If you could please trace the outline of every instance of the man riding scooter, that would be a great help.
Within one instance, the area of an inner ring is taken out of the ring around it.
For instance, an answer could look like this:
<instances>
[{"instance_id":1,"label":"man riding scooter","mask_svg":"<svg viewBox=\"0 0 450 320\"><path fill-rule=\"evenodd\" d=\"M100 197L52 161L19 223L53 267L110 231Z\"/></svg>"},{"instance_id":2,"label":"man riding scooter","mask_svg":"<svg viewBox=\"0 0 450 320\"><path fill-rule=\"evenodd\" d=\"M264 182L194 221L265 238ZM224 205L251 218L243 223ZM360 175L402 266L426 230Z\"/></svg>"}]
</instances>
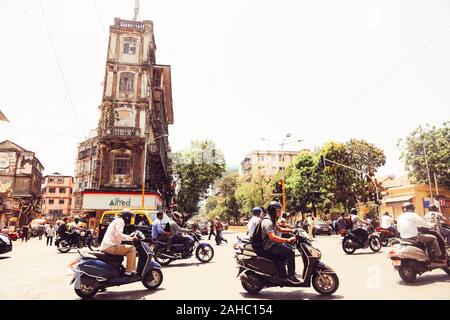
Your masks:
<instances>
[{"instance_id":1,"label":"man riding scooter","mask_svg":"<svg viewBox=\"0 0 450 320\"><path fill-rule=\"evenodd\" d=\"M418 232L418 227L433 228L434 224L427 222L415 213L415 207L412 203L408 202L403 204L402 208L403 212L399 217L397 221L399 231L402 239L410 240L414 240L422 243L426 245L431 245L435 254L434 258L430 257L434 262L439 263L445 263L446 261L445 257L441 251L437 238L433 235L429 234L423 234Z\"/></svg>"},{"instance_id":2,"label":"man riding scooter","mask_svg":"<svg viewBox=\"0 0 450 320\"><path fill-rule=\"evenodd\" d=\"M428 208L429 212L425 215L425 220L430 223L434 223L436 231L441 235L444 240L447 239L447 245L450 245L450 230L443 228L441 224L442 222L447 224L450 225L450 220L445 217L445 216L438 212L437 213L438 209L436 205L432 205Z\"/></svg>"},{"instance_id":3,"label":"man riding scooter","mask_svg":"<svg viewBox=\"0 0 450 320\"><path fill-rule=\"evenodd\" d=\"M284 233L292 233L295 229L287 228L282 228L277 225L277 219L281 217L282 213L282 207L280 203L275 201L271 201L267 209L267 215L261 220L261 234L263 245L263 251L260 255L269 258L274 262L278 269L281 277L286 277L285 263L287 263L288 270L287 275L287 279L294 284L302 282L295 276L295 253L292 247L285 245L287 243L294 243L297 237L283 238L280 235Z\"/></svg>"},{"instance_id":4,"label":"man riding scooter","mask_svg":"<svg viewBox=\"0 0 450 320\"><path fill-rule=\"evenodd\" d=\"M365 243L366 245L369 235L368 231L361 226L365 225L369 225L371 224L367 222L360 218L357 214L358 213L356 208L352 208L350 211L350 216L352 224L352 230L351 228L352 233L356 236L363 246Z\"/></svg>"},{"instance_id":5,"label":"man riding scooter","mask_svg":"<svg viewBox=\"0 0 450 320\"><path fill-rule=\"evenodd\" d=\"M110 255L125 256L127 257L125 275L130 276L135 275L136 265L136 250L135 246L131 245L121 245L122 241L134 241L138 239L136 237L132 237L123 233L124 227L130 223L132 216L132 212L128 209L124 209L119 216L110 223L106 231L101 244L99 250Z\"/></svg>"},{"instance_id":6,"label":"man riding scooter","mask_svg":"<svg viewBox=\"0 0 450 320\"><path fill-rule=\"evenodd\" d=\"M385 212L381 219L381 227L382 229L386 229L390 231L394 234L394 236L398 238L400 235L396 227L393 226L393 220L390 216L388 212Z\"/></svg>"}]
</instances>

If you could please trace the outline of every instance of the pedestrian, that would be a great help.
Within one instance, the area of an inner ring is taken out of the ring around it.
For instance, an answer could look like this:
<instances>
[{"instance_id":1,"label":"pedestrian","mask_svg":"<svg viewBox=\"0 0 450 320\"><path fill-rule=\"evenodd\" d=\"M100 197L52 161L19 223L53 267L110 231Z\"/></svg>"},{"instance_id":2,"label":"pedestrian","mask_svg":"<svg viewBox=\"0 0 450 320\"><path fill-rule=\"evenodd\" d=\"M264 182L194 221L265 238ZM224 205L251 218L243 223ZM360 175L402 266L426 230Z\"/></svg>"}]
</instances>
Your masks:
<instances>
[{"instance_id":1,"label":"pedestrian","mask_svg":"<svg viewBox=\"0 0 450 320\"><path fill-rule=\"evenodd\" d=\"M24 225L22 228L23 237L22 238L22 243L24 240L25 238L25 242L27 242L29 238L29 227L28 225Z\"/></svg>"},{"instance_id":2,"label":"pedestrian","mask_svg":"<svg viewBox=\"0 0 450 320\"><path fill-rule=\"evenodd\" d=\"M214 231L214 222L215 221L211 222L209 230L209 235L208 240L211 240L211 236L213 235L216 236L216 233Z\"/></svg>"},{"instance_id":3,"label":"pedestrian","mask_svg":"<svg viewBox=\"0 0 450 320\"><path fill-rule=\"evenodd\" d=\"M45 232L45 226L41 224L39 226L38 224L38 228L37 226L39 240L42 240L42 238Z\"/></svg>"},{"instance_id":4,"label":"pedestrian","mask_svg":"<svg viewBox=\"0 0 450 320\"><path fill-rule=\"evenodd\" d=\"M45 233L46 233L47 240L46 245L49 246L49 245L52 246L53 244L53 239L56 233L55 227L51 224L49 224L47 228Z\"/></svg>"},{"instance_id":5,"label":"pedestrian","mask_svg":"<svg viewBox=\"0 0 450 320\"><path fill-rule=\"evenodd\" d=\"M308 232L310 239L314 238L315 237L314 230L314 218L311 213L308 213L307 219L306 220L308 228Z\"/></svg>"},{"instance_id":6,"label":"pedestrian","mask_svg":"<svg viewBox=\"0 0 450 320\"><path fill-rule=\"evenodd\" d=\"M222 241L228 242L227 240L223 238L222 234L223 228L224 227L221 221L220 222L220 218L218 215L215 217L214 224L214 225L216 233L216 238L215 236L216 244L219 245L220 245Z\"/></svg>"}]
</instances>

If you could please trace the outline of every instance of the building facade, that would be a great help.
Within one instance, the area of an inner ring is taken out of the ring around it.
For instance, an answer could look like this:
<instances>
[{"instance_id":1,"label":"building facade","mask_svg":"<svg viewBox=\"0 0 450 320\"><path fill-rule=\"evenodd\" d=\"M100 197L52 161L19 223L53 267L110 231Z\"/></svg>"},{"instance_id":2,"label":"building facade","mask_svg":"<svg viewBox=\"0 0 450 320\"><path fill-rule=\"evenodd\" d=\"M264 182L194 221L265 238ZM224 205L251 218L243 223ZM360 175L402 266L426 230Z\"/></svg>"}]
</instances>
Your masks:
<instances>
[{"instance_id":1,"label":"building facade","mask_svg":"<svg viewBox=\"0 0 450 320\"><path fill-rule=\"evenodd\" d=\"M284 170L287 166L291 164L298 155L300 151L270 151L256 150L249 153L241 163L240 168L240 175L249 177L262 176L274 176L278 172Z\"/></svg>"},{"instance_id":2,"label":"building facade","mask_svg":"<svg viewBox=\"0 0 450 320\"><path fill-rule=\"evenodd\" d=\"M147 20L143 21L132 21L115 18L114 25L111 26L104 79L103 99L100 107L101 113L97 134L79 145L75 171L74 206L76 210L92 210L83 203L83 192L104 194L106 192L114 198L116 190L118 198L123 192L130 194L140 194L143 186L149 194L144 197L153 197L157 195L164 200L162 206L170 205L172 192L171 188L172 176L168 158L170 149L168 141L168 126L174 123L173 115L171 83L171 66L156 64L155 54L156 48L152 22Z\"/></svg>"},{"instance_id":3,"label":"building facade","mask_svg":"<svg viewBox=\"0 0 450 320\"><path fill-rule=\"evenodd\" d=\"M7 140L0 143L0 227L7 225L12 225L21 226L31 221L34 216L40 213L41 190L43 179L42 175L44 168L34 152L26 150L20 146Z\"/></svg>"},{"instance_id":4,"label":"building facade","mask_svg":"<svg viewBox=\"0 0 450 320\"><path fill-rule=\"evenodd\" d=\"M69 176L64 176L58 173L56 173L45 176L42 200L42 214L48 219L57 220L70 215L72 206L73 177Z\"/></svg>"}]
</instances>

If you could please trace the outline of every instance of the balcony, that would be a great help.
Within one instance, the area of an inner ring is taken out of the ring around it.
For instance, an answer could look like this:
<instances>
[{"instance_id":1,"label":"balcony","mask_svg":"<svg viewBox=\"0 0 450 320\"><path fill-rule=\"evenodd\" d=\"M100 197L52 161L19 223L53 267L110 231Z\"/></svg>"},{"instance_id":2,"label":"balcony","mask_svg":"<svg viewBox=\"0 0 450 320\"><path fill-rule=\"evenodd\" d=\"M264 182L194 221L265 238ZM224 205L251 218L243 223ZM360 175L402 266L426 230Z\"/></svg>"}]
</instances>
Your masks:
<instances>
[{"instance_id":1,"label":"balcony","mask_svg":"<svg viewBox=\"0 0 450 320\"><path fill-rule=\"evenodd\" d=\"M106 135L111 136L129 137L134 136L140 136L140 128L132 127L110 127L105 130L106 131Z\"/></svg>"}]
</instances>

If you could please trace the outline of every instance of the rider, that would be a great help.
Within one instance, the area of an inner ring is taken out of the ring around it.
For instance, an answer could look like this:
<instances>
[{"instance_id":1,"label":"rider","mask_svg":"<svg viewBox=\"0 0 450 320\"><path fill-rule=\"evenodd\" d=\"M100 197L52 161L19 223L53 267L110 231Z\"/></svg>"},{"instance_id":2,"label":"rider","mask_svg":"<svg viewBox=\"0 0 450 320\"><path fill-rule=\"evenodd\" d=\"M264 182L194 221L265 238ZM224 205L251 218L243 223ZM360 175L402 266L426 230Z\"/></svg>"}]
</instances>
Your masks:
<instances>
[{"instance_id":1,"label":"rider","mask_svg":"<svg viewBox=\"0 0 450 320\"><path fill-rule=\"evenodd\" d=\"M356 208L352 208L350 211L350 216L352 224L352 230L351 230L353 233L362 244L364 246L367 242L369 234L367 230L362 227L364 223L364 225L370 225L370 223L365 221L358 216L357 214L358 212Z\"/></svg>"},{"instance_id":2,"label":"rider","mask_svg":"<svg viewBox=\"0 0 450 320\"><path fill-rule=\"evenodd\" d=\"M162 221L164 214L163 212L159 211L157 213L157 219L153 222L152 229L152 239L155 241L160 241L165 242L171 235L171 233L164 230L162 226Z\"/></svg>"},{"instance_id":3,"label":"rider","mask_svg":"<svg viewBox=\"0 0 450 320\"><path fill-rule=\"evenodd\" d=\"M450 224L450 220L445 217L445 216L438 212L437 213L438 209L436 205L432 205L428 208L429 212L425 215L425 219L427 222L435 224L436 231L441 234L444 239L447 238L447 243L450 244L450 230L446 229L447 228L442 228L441 223L442 222L447 223L445 224Z\"/></svg>"},{"instance_id":4,"label":"rider","mask_svg":"<svg viewBox=\"0 0 450 320\"><path fill-rule=\"evenodd\" d=\"M287 263L288 271L287 276L288 280L295 284L302 282L295 277L295 252L292 247L285 245L285 243L293 243L296 241L296 237L291 237L287 239L278 236L283 233L290 233L294 230L290 228L282 228L277 225L277 220L282 214L281 208L282 208L280 203L275 201L271 201L267 209L267 214L263 219L261 223L261 234L263 242L263 254L268 254L278 268L281 277L286 277L285 261Z\"/></svg>"},{"instance_id":5,"label":"rider","mask_svg":"<svg viewBox=\"0 0 450 320\"><path fill-rule=\"evenodd\" d=\"M100 246L99 250L103 252L111 255L126 256L127 260L126 266L125 275L130 276L136 274L136 248L132 245L121 245L122 241L133 241L137 239L136 237L132 237L123 233L124 227L130 223L132 216L132 212L128 209L124 209L119 216L110 223L106 231Z\"/></svg>"},{"instance_id":6,"label":"rider","mask_svg":"<svg viewBox=\"0 0 450 320\"><path fill-rule=\"evenodd\" d=\"M167 251L169 252L171 251L172 243L183 243L185 249L189 249L191 246L192 242L192 238L188 236L183 236L183 233L187 233L191 230L185 228L181 228L179 225L182 217L180 213L176 212L175 211L172 215L172 220L169 221L170 228L170 232L171 236L168 238L167 243Z\"/></svg>"},{"instance_id":7,"label":"rider","mask_svg":"<svg viewBox=\"0 0 450 320\"><path fill-rule=\"evenodd\" d=\"M257 207L256 207L252 209L252 217L249 221L247 225L248 233L248 237L251 239L256 228L261 219L261 215L262 211L261 208Z\"/></svg>"},{"instance_id":8,"label":"rider","mask_svg":"<svg viewBox=\"0 0 450 320\"><path fill-rule=\"evenodd\" d=\"M69 238L73 245L77 245L78 247L79 238L78 225L80 221L80 218L77 216L75 216L73 221L67 225L69 234L68 233Z\"/></svg>"},{"instance_id":9,"label":"rider","mask_svg":"<svg viewBox=\"0 0 450 320\"><path fill-rule=\"evenodd\" d=\"M393 220L390 216L388 212L385 212L381 220L381 228L386 229L392 232L397 238L399 237L399 233L397 229L393 226Z\"/></svg>"},{"instance_id":10,"label":"rider","mask_svg":"<svg viewBox=\"0 0 450 320\"><path fill-rule=\"evenodd\" d=\"M423 234L418 232L417 228L420 227L430 228L434 227L434 224L427 222L415 213L415 206L409 202L405 202L402 207L403 212L398 218L398 228L402 238L406 239L413 240L423 243L426 245L431 244L435 253L435 258L436 263L445 263L445 258L442 253L437 239L434 235L428 234Z\"/></svg>"}]
</instances>

